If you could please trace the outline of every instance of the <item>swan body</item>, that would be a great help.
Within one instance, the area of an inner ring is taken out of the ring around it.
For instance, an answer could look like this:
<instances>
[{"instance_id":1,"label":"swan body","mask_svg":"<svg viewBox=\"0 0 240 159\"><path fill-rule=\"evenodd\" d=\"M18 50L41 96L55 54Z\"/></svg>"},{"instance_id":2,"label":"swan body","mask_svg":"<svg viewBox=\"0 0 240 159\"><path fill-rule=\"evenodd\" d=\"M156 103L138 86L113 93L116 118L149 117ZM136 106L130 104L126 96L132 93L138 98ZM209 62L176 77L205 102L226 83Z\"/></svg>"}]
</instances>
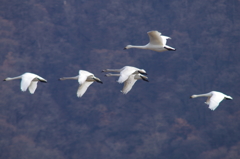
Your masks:
<instances>
[{"instance_id":1,"label":"swan body","mask_svg":"<svg viewBox=\"0 0 240 159\"><path fill-rule=\"evenodd\" d=\"M127 45L124 49L136 48L141 49L146 49L155 51L159 52L168 51L175 51L176 49L167 45L166 46L167 39L172 39L169 37L161 35L161 33L157 31L151 31L147 32L147 33L149 37L149 41L150 39L149 43L143 46L129 45Z\"/></svg>"},{"instance_id":2,"label":"swan body","mask_svg":"<svg viewBox=\"0 0 240 159\"><path fill-rule=\"evenodd\" d=\"M135 74L145 74L145 75L147 74L145 70L144 69L140 69L135 67L130 66L126 66L120 69L106 69L101 72L120 72L120 76L118 80L119 83L123 83L124 82L128 79L130 75Z\"/></svg>"},{"instance_id":3,"label":"swan body","mask_svg":"<svg viewBox=\"0 0 240 159\"><path fill-rule=\"evenodd\" d=\"M205 94L193 95L189 98L205 97L208 97L206 102L204 103L208 105L209 105L209 109L214 110L216 109L221 101L225 99L230 100L234 99L230 96L224 94L220 92L215 91L211 91L211 92Z\"/></svg>"},{"instance_id":4,"label":"swan body","mask_svg":"<svg viewBox=\"0 0 240 159\"><path fill-rule=\"evenodd\" d=\"M129 75L129 76L125 82L124 81L124 86L122 90L120 91L124 94L127 94L132 88L136 81L141 79L148 82L148 77L143 75L139 73L135 74L133 74ZM120 74L113 74L109 73L105 75L108 77L113 76L120 76Z\"/></svg>"},{"instance_id":5,"label":"swan body","mask_svg":"<svg viewBox=\"0 0 240 159\"><path fill-rule=\"evenodd\" d=\"M79 75L78 75L74 77L63 77L58 80L65 80L69 79L78 80L79 84L80 84L78 89L77 92L77 97L82 97L90 85L94 82L103 83L100 79L94 76L95 75L87 71L83 70L79 70Z\"/></svg>"},{"instance_id":6,"label":"swan body","mask_svg":"<svg viewBox=\"0 0 240 159\"><path fill-rule=\"evenodd\" d=\"M25 73L19 76L15 77L9 77L5 79L4 80L4 81L8 81L17 79L21 79L20 89L24 92L28 89L31 94L34 94L35 90L36 90L38 81L47 83L47 80L33 73L26 72L28 73Z\"/></svg>"}]
</instances>

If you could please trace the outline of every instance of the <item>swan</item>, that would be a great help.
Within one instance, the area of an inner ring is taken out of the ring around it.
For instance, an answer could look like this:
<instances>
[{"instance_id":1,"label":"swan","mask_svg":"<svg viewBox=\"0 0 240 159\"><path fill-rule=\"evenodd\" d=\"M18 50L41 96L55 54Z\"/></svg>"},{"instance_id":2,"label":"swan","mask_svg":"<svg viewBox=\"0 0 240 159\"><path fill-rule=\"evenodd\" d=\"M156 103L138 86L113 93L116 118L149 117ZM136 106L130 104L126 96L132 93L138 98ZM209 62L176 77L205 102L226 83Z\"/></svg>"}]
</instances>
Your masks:
<instances>
[{"instance_id":1,"label":"swan","mask_svg":"<svg viewBox=\"0 0 240 159\"><path fill-rule=\"evenodd\" d=\"M35 90L36 90L38 81L47 83L47 80L33 73L31 73L27 72L19 76L15 77L9 77L5 79L4 80L4 81L8 81L18 79L22 79L21 82L20 87L23 92L24 92L28 89L31 94L34 94Z\"/></svg>"},{"instance_id":2,"label":"swan","mask_svg":"<svg viewBox=\"0 0 240 159\"><path fill-rule=\"evenodd\" d=\"M168 51L175 51L176 49L167 45L166 46L167 39L172 39L169 37L161 35L161 33L157 31L151 31L147 32L147 33L149 37L150 42L147 44L143 46L127 45L124 49L136 48L141 49L146 49L155 51L159 52Z\"/></svg>"},{"instance_id":3,"label":"swan","mask_svg":"<svg viewBox=\"0 0 240 159\"><path fill-rule=\"evenodd\" d=\"M128 78L124 83L124 86L122 90L120 91L124 94L126 94L130 91L137 80L141 79L145 81L149 82L148 79L148 77L143 75L139 73L135 74L131 74ZM108 77L113 76L120 76L120 74L116 74L108 73L109 74L104 75Z\"/></svg>"},{"instance_id":4,"label":"swan","mask_svg":"<svg viewBox=\"0 0 240 159\"><path fill-rule=\"evenodd\" d=\"M205 97L208 97L206 102L204 103L208 105L209 105L209 109L214 110L216 109L221 101L225 99L230 100L234 99L230 96L224 94L220 92L215 91L211 91L211 92L205 94L193 95L189 98Z\"/></svg>"},{"instance_id":5,"label":"swan","mask_svg":"<svg viewBox=\"0 0 240 159\"><path fill-rule=\"evenodd\" d=\"M91 84L94 82L103 83L100 79L94 76L95 75L87 71L83 70L79 70L79 75L78 75L74 77L63 77L58 80L67 80L69 79L78 80L78 81L80 85L77 91L77 97L82 97L83 95Z\"/></svg>"},{"instance_id":6,"label":"swan","mask_svg":"<svg viewBox=\"0 0 240 159\"><path fill-rule=\"evenodd\" d=\"M136 74L140 73L146 75L147 75L146 71L144 69L140 69L132 66L124 66L123 68L119 69L106 69L101 71L104 72L120 72L120 76L118 80L119 83L123 83L124 82L128 79L131 74Z\"/></svg>"}]
</instances>

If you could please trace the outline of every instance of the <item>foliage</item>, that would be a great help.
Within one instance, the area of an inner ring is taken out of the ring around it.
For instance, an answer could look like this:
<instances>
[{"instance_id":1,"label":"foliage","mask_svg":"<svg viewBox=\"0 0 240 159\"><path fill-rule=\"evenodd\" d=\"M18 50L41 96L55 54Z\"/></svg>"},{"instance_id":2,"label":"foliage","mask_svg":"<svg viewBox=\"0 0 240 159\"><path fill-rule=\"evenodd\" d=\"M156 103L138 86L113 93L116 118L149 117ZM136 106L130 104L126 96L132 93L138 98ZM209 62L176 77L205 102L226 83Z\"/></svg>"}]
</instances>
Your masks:
<instances>
[{"instance_id":1,"label":"foliage","mask_svg":"<svg viewBox=\"0 0 240 159\"><path fill-rule=\"evenodd\" d=\"M239 110L240 97L238 80L240 76L239 72L240 20L239 10L240 2L236 0L229 1L225 0L204 0L200 1L178 0L163 1L123 0L98 1L86 0L21 0L2 0L0 8L0 75L1 79L20 75L26 72L33 72L49 80L47 84L39 83L34 95L19 90L19 81L3 82L0 86L1 91L0 112L0 158L9 159L22 159L26 158L43 159L53 158L64 159L90 158L105 159L130 159L134 158L145 159L209 159L226 159L239 158L240 136ZM147 71L150 82L138 81L127 95L123 95L120 91L123 86L116 83L116 78L107 78L101 71L107 68L121 68L126 65L142 68ZM178 50L174 52L157 52L136 49L122 50L126 45L131 44L145 45L148 41L146 31L157 30L173 39L168 40L169 45ZM95 82L81 98L76 98L76 92L79 85L76 81L61 82L56 80L61 77L77 75L79 69L87 70L93 73L103 81L103 86ZM204 103L204 99L189 100L189 96L195 93L205 93L212 90L220 91L232 96L234 101L223 101L213 113Z\"/></svg>"}]
</instances>

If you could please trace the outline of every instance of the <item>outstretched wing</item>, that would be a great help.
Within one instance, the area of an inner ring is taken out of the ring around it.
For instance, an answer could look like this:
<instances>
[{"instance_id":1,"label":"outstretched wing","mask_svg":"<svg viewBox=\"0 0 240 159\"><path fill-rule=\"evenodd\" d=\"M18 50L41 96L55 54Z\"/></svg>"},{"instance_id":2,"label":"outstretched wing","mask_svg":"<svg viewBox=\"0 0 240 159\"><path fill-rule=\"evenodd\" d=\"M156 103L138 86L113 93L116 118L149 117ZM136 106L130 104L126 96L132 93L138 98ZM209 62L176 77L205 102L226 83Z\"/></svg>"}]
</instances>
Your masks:
<instances>
[{"instance_id":1,"label":"outstretched wing","mask_svg":"<svg viewBox=\"0 0 240 159\"><path fill-rule=\"evenodd\" d=\"M213 94L209 101L209 109L214 110L218 107L219 103L224 99L224 95L220 94Z\"/></svg>"},{"instance_id":2,"label":"outstretched wing","mask_svg":"<svg viewBox=\"0 0 240 159\"><path fill-rule=\"evenodd\" d=\"M161 37L161 33L157 31L149 31L151 32L147 32L149 37L150 42L149 43L153 45L159 45L164 46L165 45L162 38Z\"/></svg>"},{"instance_id":3,"label":"outstretched wing","mask_svg":"<svg viewBox=\"0 0 240 159\"><path fill-rule=\"evenodd\" d=\"M161 35L160 38L161 36L162 41L162 45L165 46L167 42L167 39L172 39L169 37Z\"/></svg>"},{"instance_id":4,"label":"outstretched wing","mask_svg":"<svg viewBox=\"0 0 240 159\"><path fill-rule=\"evenodd\" d=\"M122 83L126 81L129 77L131 75L137 70L137 68L128 66L129 67L125 67L120 73L120 76L118 80L119 83Z\"/></svg>"},{"instance_id":5,"label":"outstretched wing","mask_svg":"<svg viewBox=\"0 0 240 159\"><path fill-rule=\"evenodd\" d=\"M124 94L126 94L130 91L137 80L137 79L134 78L135 75L133 74L134 75L130 75L128 79L124 82L124 86L121 92Z\"/></svg>"},{"instance_id":6,"label":"outstretched wing","mask_svg":"<svg viewBox=\"0 0 240 159\"><path fill-rule=\"evenodd\" d=\"M35 90L36 90L38 81L32 81L29 86L28 88L30 93L33 94L34 94Z\"/></svg>"},{"instance_id":7,"label":"outstretched wing","mask_svg":"<svg viewBox=\"0 0 240 159\"><path fill-rule=\"evenodd\" d=\"M26 74L22 75L21 85L21 89L22 91L26 91L30 85L32 81L36 76L34 74L28 73L24 73Z\"/></svg>"},{"instance_id":8,"label":"outstretched wing","mask_svg":"<svg viewBox=\"0 0 240 159\"><path fill-rule=\"evenodd\" d=\"M87 82L82 83L79 87L77 91L77 97L82 97L83 95L91 84L94 82L90 81L92 82L85 81Z\"/></svg>"},{"instance_id":9,"label":"outstretched wing","mask_svg":"<svg viewBox=\"0 0 240 159\"><path fill-rule=\"evenodd\" d=\"M82 84L87 80L88 76L93 75L93 74L87 71L81 70L80 69L79 74L78 81L80 85Z\"/></svg>"}]
</instances>

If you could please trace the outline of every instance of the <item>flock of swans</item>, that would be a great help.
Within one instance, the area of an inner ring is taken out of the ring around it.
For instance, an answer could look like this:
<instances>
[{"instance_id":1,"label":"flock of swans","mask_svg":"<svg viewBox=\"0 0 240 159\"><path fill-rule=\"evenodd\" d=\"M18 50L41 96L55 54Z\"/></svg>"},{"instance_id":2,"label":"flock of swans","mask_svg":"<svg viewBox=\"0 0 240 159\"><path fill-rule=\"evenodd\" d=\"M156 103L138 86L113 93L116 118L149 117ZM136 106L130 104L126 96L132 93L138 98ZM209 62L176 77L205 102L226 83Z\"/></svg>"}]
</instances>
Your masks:
<instances>
[{"instance_id":1,"label":"flock of swans","mask_svg":"<svg viewBox=\"0 0 240 159\"><path fill-rule=\"evenodd\" d=\"M124 83L123 89L120 91L124 94L127 94L132 88L136 81L141 79L148 82L147 74L145 70L130 66L126 66L120 69L106 69L101 72L116 72L119 74L115 74L109 73L104 76L110 77L111 76L115 76L119 77L117 83ZM159 52L168 51L175 51L176 49L167 45L166 46L167 40L172 38L165 36L161 35L161 33L157 31L149 31L147 33L149 37L149 43L143 46L127 45L124 49L136 48L141 49L146 49L155 51ZM77 97L82 97L90 85L94 82L103 83L99 78L95 77L93 73L83 70L79 70L79 75L72 77L63 77L58 80L66 80L70 79L74 80L78 80L79 86L77 92ZM47 83L47 80L33 73L28 72L16 77L9 77L3 80L8 81L17 79L21 79L20 87L23 92L28 89L31 94L34 94L35 90L36 90L38 81ZM205 103L209 105L209 109L214 110L216 109L221 101L225 99L232 100L233 98L220 92L213 91L205 94L193 95L189 98L204 97L208 97Z\"/></svg>"}]
</instances>

